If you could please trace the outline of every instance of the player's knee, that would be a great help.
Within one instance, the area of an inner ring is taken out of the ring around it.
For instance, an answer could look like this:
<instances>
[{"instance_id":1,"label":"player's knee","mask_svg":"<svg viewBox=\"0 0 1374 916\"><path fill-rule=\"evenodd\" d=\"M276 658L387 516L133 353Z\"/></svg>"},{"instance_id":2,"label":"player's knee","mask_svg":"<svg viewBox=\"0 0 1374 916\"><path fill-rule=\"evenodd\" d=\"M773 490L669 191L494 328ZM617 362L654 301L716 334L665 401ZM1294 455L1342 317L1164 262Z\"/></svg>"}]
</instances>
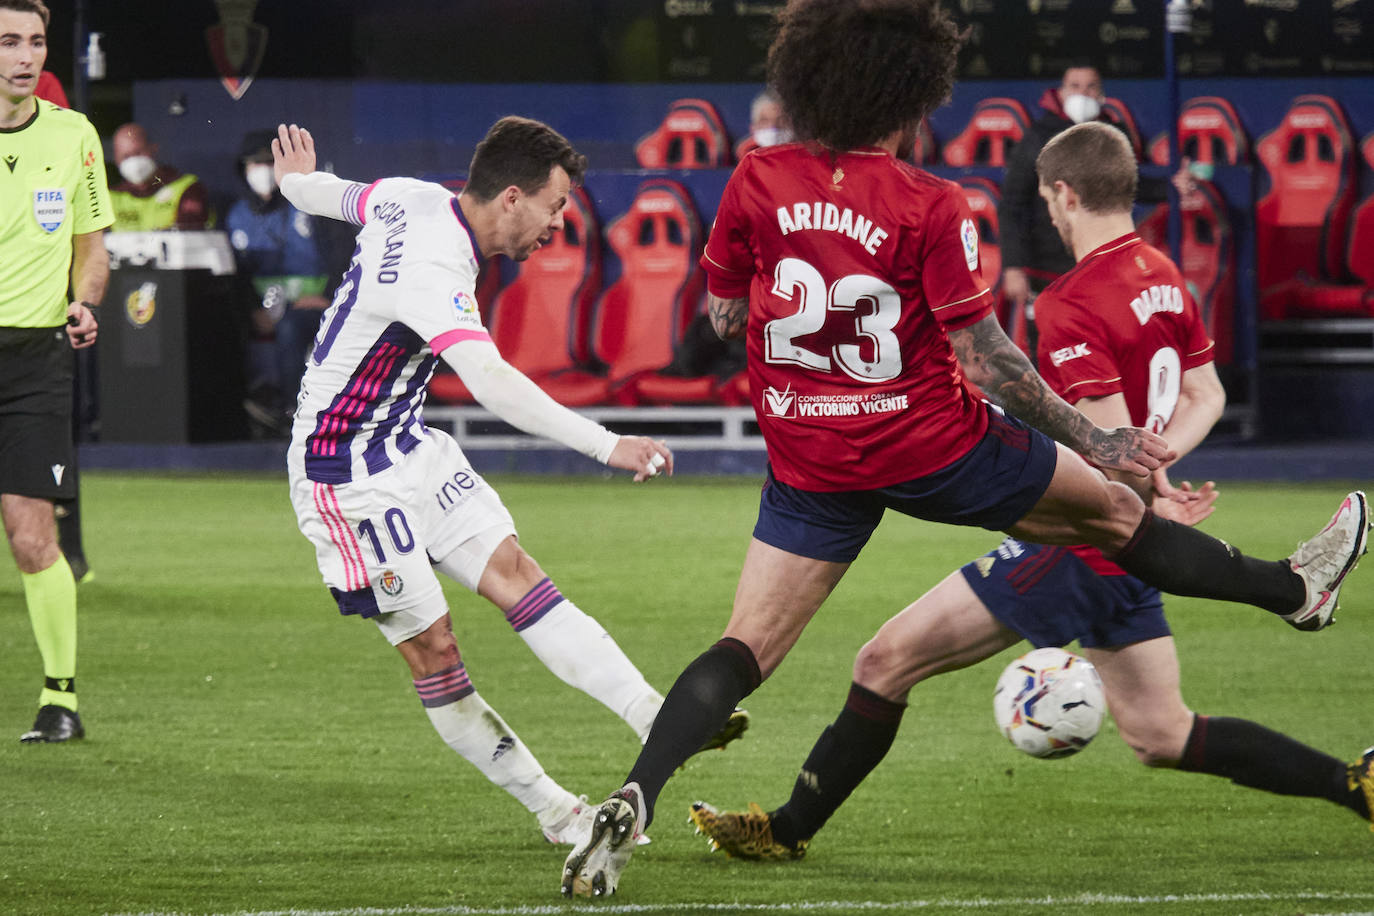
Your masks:
<instances>
[{"instance_id":1,"label":"player's knee","mask_svg":"<svg viewBox=\"0 0 1374 916\"><path fill-rule=\"evenodd\" d=\"M20 571L27 574L40 572L49 567L58 560L61 554L54 537L45 535L39 532L18 531L11 534L9 540L15 563Z\"/></svg>"},{"instance_id":2,"label":"player's knee","mask_svg":"<svg viewBox=\"0 0 1374 916\"><path fill-rule=\"evenodd\" d=\"M893 685L903 680L902 673L908 669L908 660L906 656L886 640L881 632L861 648L855 659L853 670L853 681L885 697L891 692Z\"/></svg>"},{"instance_id":3,"label":"player's knee","mask_svg":"<svg viewBox=\"0 0 1374 916\"><path fill-rule=\"evenodd\" d=\"M462 659L450 626L436 625L405 642L401 650L416 677L430 676L458 665Z\"/></svg>"},{"instance_id":4,"label":"player's knee","mask_svg":"<svg viewBox=\"0 0 1374 916\"><path fill-rule=\"evenodd\" d=\"M1138 494L1128 486L1116 481L1106 481L1100 504L1096 507L1098 511L1091 517L1081 520L1082 532L1087 542L1111 554L1125 546L1139 526L1145 506Z\"/></svg>"},{"instance_id":5,"label":"player's knee","mask_svg":"<svg viewBox=\"0 0 1374 916\"><path fill-rule=\"evenodd\" d=\"M485 585L493 579L497 579L507 588L523 593L538 584L545 576L540 566L519 544L514 536L508 536L493 553L484 572L482 585Z\"/></svg>"},{"instance_id":6,"label":"player's knee","mask_svg":"<svg viewBox=\"0 0 1374 916\"><path fill-rule=\"evenodd\" d=\"M1110 520L1112 529L1123 545L1134 535L1139 526L1146 507L1140 496L1132 489L1124 483L1113 481L1108 484L1110 500Z\"/></svg>"}]
</instances>

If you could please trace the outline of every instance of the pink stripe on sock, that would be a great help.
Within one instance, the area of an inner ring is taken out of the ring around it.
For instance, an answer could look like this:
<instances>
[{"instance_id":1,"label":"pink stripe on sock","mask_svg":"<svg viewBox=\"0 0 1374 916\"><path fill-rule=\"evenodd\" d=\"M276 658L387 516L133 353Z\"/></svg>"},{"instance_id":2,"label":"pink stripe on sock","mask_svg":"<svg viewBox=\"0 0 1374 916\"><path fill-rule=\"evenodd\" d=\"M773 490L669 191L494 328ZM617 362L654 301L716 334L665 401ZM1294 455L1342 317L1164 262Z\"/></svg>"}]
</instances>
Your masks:
<instances>
[{"instance_id":1,"label":"pink stripe on sock","mask_svg":"<svg viewBox=\"0 0 1374 916\"><path fill-rule=\"evenodd\" d=\"M519 631L532 625L565 599L547 576L535 586L511 608L506 611L506 618L515 631Z\"/></svg>"},{"instance_id":2,"label":"pink stripe on sock","mask_svg":"<svg viewBox=\"0 0 1374 916\"><path fill-rule=\"evenodd\" d=\"M430 708L447 705L475 692L463 663L459 661L457 665L413 682L423 706Z\"/></svg>"}]
</instances>

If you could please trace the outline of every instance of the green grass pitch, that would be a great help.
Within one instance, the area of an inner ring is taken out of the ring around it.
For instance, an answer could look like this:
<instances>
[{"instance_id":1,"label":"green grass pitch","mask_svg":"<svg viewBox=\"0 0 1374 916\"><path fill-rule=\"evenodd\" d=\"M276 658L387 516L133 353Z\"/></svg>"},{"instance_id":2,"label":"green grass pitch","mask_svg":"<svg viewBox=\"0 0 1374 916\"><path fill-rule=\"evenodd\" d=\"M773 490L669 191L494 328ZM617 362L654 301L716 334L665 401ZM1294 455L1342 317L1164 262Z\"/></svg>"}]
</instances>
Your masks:
<instances>
[{"instance_id":1,"label":"green grass pitch","mask_svg":"<svg viewBox=\"0 0 1374 916\"><path fill-rule=\"evenodd\" d=\"M1374 835L1347 811L1324 802L1268 796L1211 777L1142 768L1108 722L1094 744L1075 758L1042 762L1018 754L994 731L990 692L1009 654L917 687L892 754L820 834L804 862L756 865L712 854L686 823L687 806L698 797L726 807L782 802L812 741L843 704L853 655L885 618L998 538L891 516L778 672L746 701L755 725L740 744L693 759L662 794L650 845L637 852L614 899L598 904L563 903L556 891L565 850L544 844L530 815L439 742L422 713L403 664L370 624L337 616L292 517L282 476L89 473L84 482L87 547L97 578L81 588L79 685L89 739L66 746L21 746L16 737L31 723L41 675L16 573L7 559L0 580L0 914L456 913L952 913L1257 914L1348 913L1374 910ZM565 593L602 622L660 690L721 633L757 505L758 480L683 478L636 485L617 479L494 477L528 548ZM1369 696L1374 650L1374 576L1367 567L1351 576L1335 629L1302 635L1260 611L1180 598L1168 602L1182 660L1184 695L1199 712L1252 718L1347 760L1374 742ZM474 683L564 786L597 799L616 787L638 751L633 734L608 711L547 673L488 604L449 586L457 636ZM1257 555L1279 557L1324 524L1348 485L1224 485L1219 510L1205 528Z\"/></svg>"}]
</instances>

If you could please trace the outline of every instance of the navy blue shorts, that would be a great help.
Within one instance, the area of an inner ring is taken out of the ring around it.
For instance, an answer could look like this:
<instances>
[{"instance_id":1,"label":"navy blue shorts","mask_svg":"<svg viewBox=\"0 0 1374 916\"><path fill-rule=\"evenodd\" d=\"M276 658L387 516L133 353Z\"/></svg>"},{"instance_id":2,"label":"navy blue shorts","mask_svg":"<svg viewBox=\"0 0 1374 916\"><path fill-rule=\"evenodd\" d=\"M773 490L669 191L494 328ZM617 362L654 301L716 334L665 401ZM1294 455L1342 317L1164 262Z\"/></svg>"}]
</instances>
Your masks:
<instances>
[{"instance_id":1,"label":"navy blue shorts","mask_svg":"<svg viewBox=\"0 0 1374 916\"><path fill-rule=\"evenodd\" d=\"M964 457L937 472L897 485L869 490L821 492L798 489L775 479L770 468L762 493L754 537L762 542L797 555L832 562L852 562L859 554L888 508L922 520L1004 531L1026 516L1044 494L1053 476L1057 460L1056 445L1046 435L988 405L989 427L983 439Z\"/></svg>"},{"instance_id":2,"label":"navy blue shorts","mask_svg":"<svg viewBox=\"0 0 1374 916\"><path fill-rule=\"evenodd\" d=\"M1052 547L1027 543L1008 537L994 550L961 568L962 575L986 607L1002 624L1030 641L1036 647L1061 647L1076 640L1084 647L1114 647L1170 635L1160 592L1130 575L1101 576L1065 547Z\"/></svg>"}]
</instances>

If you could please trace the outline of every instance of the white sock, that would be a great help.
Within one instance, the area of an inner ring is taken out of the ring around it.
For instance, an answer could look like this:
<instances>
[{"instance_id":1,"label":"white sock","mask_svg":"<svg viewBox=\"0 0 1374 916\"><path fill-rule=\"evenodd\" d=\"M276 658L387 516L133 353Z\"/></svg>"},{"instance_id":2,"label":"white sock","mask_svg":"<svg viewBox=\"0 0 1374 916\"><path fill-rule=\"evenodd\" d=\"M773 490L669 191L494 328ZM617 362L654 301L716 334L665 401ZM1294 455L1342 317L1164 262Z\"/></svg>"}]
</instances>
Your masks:
<instances>
[{"instance_id":1,"label":"white sock","mask_svg":"<svg viewBox=\"0 0 1374 916\"><path fill-rule=\"evenodd\" d=\"M663 701L662 695L652 688L612 638L596 620L583 612L565 597L535 622L517 631L540 660L563 681L583 691L609 708L635 731L641 742L645 741Z\"/></svg>"},{"instance_id":2,"label":"white sock","mask_svg":"<svg viewBox=\"0 0 1374 916\"><path fill-rule=\"evenodd\" d=\"M555 823L580 801L545 773L536 759L514 732L475 690L453 703L424 708L435 730L448 746L479 769L489 780L504 789L519 801L545 825Z\"/></svg>"}]
</instances>

